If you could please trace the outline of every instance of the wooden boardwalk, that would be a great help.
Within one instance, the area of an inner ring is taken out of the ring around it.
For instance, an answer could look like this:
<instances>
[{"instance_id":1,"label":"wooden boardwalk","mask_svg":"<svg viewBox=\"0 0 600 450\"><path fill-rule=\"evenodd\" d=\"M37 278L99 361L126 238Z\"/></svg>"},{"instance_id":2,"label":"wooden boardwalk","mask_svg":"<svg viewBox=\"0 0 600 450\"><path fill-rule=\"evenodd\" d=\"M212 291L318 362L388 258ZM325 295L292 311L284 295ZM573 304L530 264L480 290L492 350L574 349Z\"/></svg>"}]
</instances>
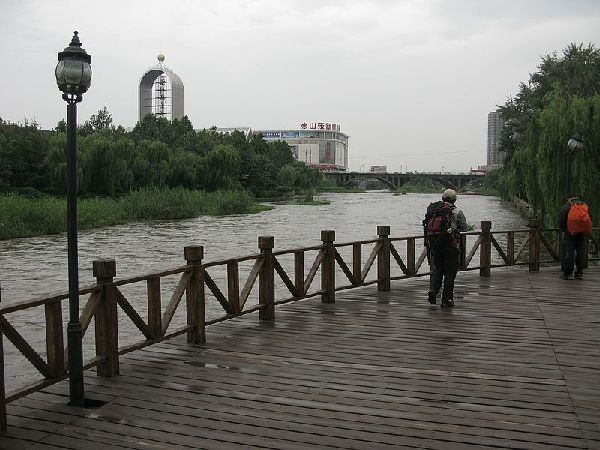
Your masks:
<instances>
[{"instance_id":1,"label":"wooden boardwalk","mask_svg":"<svg viewBox=\"0 0 600 450\"><path fill-rule=\"evenodd\" d=\"M308 448L434 448L439 449L480 448L579 448L600 449L600 267L590 267L583 281L559 281L556 267L531 274L525 269L494 269L491 278L481 278L474 272L458 274L455 309L449 311L430 307L426 300L427 280L423 278L392 282L392 292L378 293L374 286L337 293L336 304L323 304L315 298L277 308L275 323L259 323L255 313L209 327L206 345L188 345L184 336L121 357L120 375L112 379L99 378L91 371L86 372L86 397L107 402L98 408L73 408L66 406L69 386L63 382L7 405L9 430L0 438L0 448L149 449L204 448L224 449L249 448L303 449Z\"/></svg>"}]
</instances>

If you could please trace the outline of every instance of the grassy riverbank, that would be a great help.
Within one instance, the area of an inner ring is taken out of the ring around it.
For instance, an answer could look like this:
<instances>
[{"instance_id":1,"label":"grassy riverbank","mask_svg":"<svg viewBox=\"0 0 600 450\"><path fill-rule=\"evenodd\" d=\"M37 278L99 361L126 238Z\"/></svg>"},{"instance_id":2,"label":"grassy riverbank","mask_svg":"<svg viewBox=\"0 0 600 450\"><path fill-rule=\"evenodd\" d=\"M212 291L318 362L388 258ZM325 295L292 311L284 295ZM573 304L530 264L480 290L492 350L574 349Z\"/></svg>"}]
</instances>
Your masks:
<instances>
[{"instance_id":1,"label":"grassy riverbank","mask_svg":"<svg viewBox=\"0 0 600 450\"><path fill-rule=\"evenodd\" d=\"M159 189L155 188L132 192L116 199L106 198L80 199L78 203L78 223L80 229L89 229L141 220L166 220L190 218L202 215L220 215L254 213L270 208L255 203L251 195L245 191L222 191L210 192L186 190L181 188L169 189ZM0 240L23 237L60 233L66 231L66 199L51 197L31 198L14 194L0 195Z\"/></svg>"}]
</instances>

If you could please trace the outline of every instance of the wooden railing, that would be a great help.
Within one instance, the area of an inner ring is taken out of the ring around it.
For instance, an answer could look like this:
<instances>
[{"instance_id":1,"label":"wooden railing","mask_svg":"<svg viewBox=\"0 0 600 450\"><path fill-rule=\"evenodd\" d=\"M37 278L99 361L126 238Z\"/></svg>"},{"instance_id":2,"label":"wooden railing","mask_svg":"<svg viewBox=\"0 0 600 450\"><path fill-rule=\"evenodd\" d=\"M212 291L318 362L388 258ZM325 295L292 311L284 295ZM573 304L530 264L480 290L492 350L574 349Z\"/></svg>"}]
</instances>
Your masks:
<instances>
[{"instance_id":1,"label":"wooden railing","mask_svg":"<svg viewBox=\"0 0 600 450\"><path fill-rule=\"evenodd\" d=\"M185 266L115 281L116 264L113 259L93 261L94 285L80 289L79 294L88 297L80 316L84 336L94 318L94 340L96 356L84 362L85 369L96 367L98 376L111 377L119 374L119 356L185 333L190 344L206 342L206 327L225 320L258 311L260 320L275 320L275 305L318 296L326 303L334 303L336 291L375 284L379 291L389 291L391 280L430 275L430 271L423 268L427 255L422 236L390 237L390 226L378 226L376 239L335 244L335 230L321 231L321 245L274 252L274 237L258 237L258 254L204 263L204 246L184 247ZM64 294L12 304L0 308L0 430L6 429L6 404L68 377L67 351L64 347L64 323L62 303L69 295ZM481 276L490 276L491 268L527 264L530 271L538 271L541 264L560 261L562 244L559 229L539 229L539 222L533 220L526 229L502 231L492 230L490 221L481 222L481 230L461 233L460 270L479 270ZM3 337L7 338L43 377L39 381L5 394ZM44 307L46 358L33 348L7 318L10 314L37 307ZM143 340L119 347L119 309L143 335ZM122 291L124 286L145 283L145 296L129 300ZM178 281L172 290L164 309L161 280L177 275ZM206 315L208 298L217 302L225 314L209 320ZM599 240L596 227L589 243L590 259L598 260ZM185 302L185 326L173 326L173 316ZM217 268L222 269L226 286L220 286L211 275ZM257 303L252 305L248 301L258 279ZM250 265L246 278L241 276L240 264ZM142 301L147 305L146 321L139 313ZM292 269L286 270L283 260L291 258ZM306 255L316 254L310 265L306 265ZM349 283L337 287L338 278L345 278ZM321 277L319 286L313 287L318 271ZM369 279L372 267L376 262L377 272ZM472 262L478 252L479 266ZM363 248L369 248L367 258L363 254ZM291 296L282 295L287 290Z\"/></svg>"}]
</instances>

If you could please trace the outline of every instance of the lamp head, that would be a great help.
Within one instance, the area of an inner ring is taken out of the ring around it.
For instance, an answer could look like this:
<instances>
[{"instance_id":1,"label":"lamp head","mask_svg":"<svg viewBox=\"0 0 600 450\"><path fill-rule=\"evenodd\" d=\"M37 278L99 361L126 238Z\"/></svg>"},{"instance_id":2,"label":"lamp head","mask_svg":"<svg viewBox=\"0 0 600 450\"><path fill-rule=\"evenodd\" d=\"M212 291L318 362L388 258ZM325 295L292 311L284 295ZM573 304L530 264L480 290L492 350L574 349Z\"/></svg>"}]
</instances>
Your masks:
<instances>
[{"instance_id":1,"label":"lamp head","mask_svg":"<svg viewBox=\"0 0 600 450\"><path fill-rule=\"evenodd\" d=\"M582 134L576 133L567 143L567 148L569 152L573 155L580 151L584 149L585 145L584 137L580 135Z\"/></svg>"},{"instance_id":2,"label":"lamp head","mask_svg":"<svg viewBox=\"0 0 600 450\"><path fill-rule=\"evenodd\" d=\"M64 94L68 94L81 95L87 91L91 83L91 57L81 46L77 31L75 31L69 46L62 51L58 53L58 63L55 69L55 75L58 87Z\"/></svg>"}]
</instances>

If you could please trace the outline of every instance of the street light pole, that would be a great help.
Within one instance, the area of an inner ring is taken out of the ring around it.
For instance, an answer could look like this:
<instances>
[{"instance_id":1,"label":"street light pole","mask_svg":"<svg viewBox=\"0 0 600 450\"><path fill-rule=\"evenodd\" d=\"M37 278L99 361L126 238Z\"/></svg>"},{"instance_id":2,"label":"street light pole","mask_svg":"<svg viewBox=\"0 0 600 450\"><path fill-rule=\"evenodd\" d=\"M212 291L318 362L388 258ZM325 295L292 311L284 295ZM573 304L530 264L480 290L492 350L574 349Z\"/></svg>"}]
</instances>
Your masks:
<instances>
[{"instance_id":1,"label":"street light pole","mask_svg":"<svg viewBox=\"0 0 600 450\"><path fill-rule=\"evenodd\" d=\"M62 97L67 103L67 144L66 151L67 173L67 231L68 265L69 309L69 320L67 328L68 362L69 377L70 405L75 406L85 406L84 391L82 341L82 328L79 317L78 249L77 240L77 200L76 143L77 103L82 100L82 94L86 92L91 83L91 58L82 47L76 30L70 44L63 52L58 52L58 63L55 70L56 81L59 88L63 93Z\"/></svg>"},{"instance_id":2,"label":"street light pole","mask_svg":"<svg viewBox=\"0 0 600 450\"><path fill-rule=\"evenodd\" d=\"M77 203L76 148L76 121L77 111L76 100L67 100L67 147L66 151L67 163L67 227L68 261L69 311L69 320L67 328L67 337L69 370L70 404L74 406L84 406L84 388L82 342L82 329L79 317L79 300L78 257Z\"/></svg>"}]
</instances>

